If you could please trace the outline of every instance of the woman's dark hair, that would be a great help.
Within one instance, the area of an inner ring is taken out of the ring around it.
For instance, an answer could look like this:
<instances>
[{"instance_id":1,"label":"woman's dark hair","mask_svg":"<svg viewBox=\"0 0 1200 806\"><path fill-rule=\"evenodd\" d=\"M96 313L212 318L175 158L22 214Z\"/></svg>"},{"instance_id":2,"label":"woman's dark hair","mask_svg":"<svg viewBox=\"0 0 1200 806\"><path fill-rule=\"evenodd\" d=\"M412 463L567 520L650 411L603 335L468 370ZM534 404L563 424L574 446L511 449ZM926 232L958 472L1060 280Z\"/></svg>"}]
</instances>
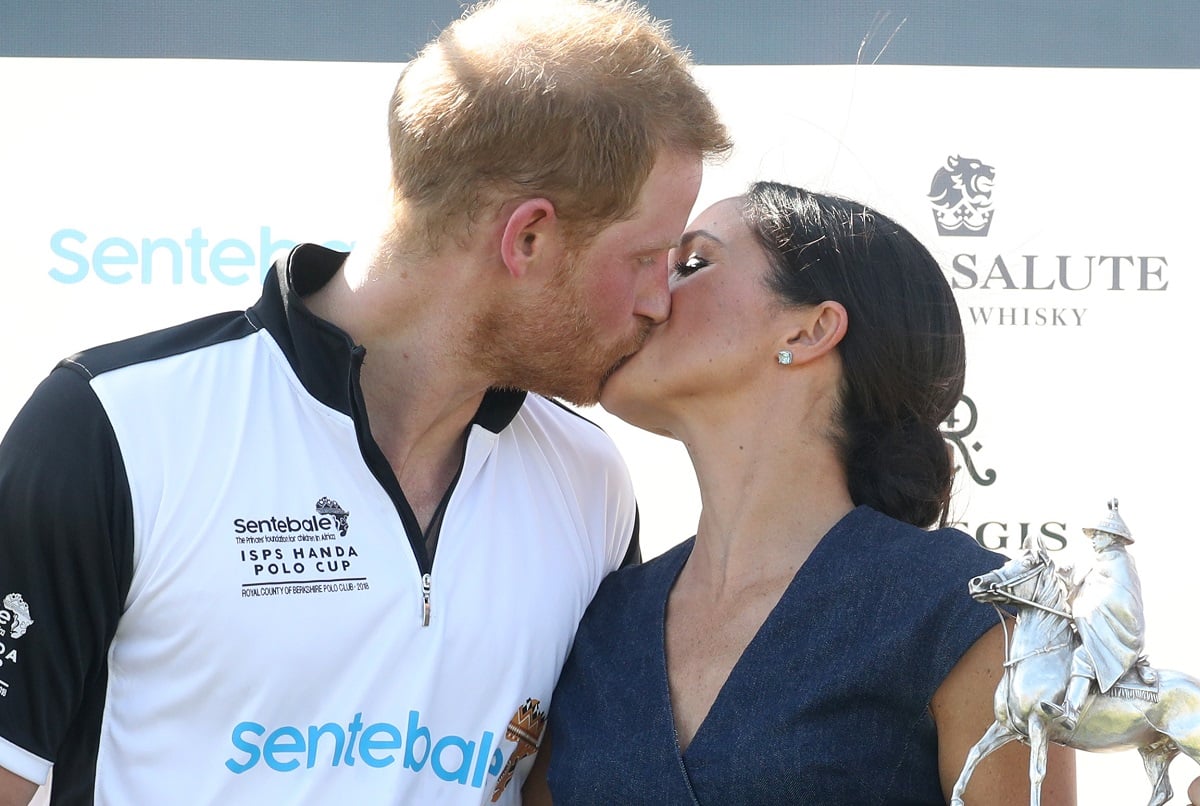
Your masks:
<instances>
[{"instance_id":1,"label":"woman's dark hair","mask_svg":"<svg viewBox=\"0 0 1200 806\"><path fill-rule=\"evenodd\" d=\"M746 193L745 220L765 248L770 260L769 287L787 304L801 306L836 300L848 313L848 329L838 348L843 366L843 381L835 416L837 441L854 504L866 504L895 518L922 527L947 521L954 468L950 451L938 428L962 396L965 372L965 346L959 310L936 259L908 231L885 216L857 202L777 183L759 182Z\"/></svg>"}]
</instances>

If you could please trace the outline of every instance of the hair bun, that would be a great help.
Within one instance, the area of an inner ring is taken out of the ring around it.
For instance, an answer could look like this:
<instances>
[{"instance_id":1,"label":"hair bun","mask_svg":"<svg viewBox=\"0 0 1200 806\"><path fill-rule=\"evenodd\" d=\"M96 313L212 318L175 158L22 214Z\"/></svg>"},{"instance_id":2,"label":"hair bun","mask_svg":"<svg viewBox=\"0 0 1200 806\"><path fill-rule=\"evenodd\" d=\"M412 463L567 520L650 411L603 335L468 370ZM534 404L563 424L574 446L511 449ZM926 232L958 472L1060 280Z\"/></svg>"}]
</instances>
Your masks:
<instances>
[{"instance_id":1,"label":"hair bun","mask_svg":"<svg viewBox=\"0 0 1200 806\"><path fill-rule=\"evenodd\" d=\"M922 527L927 527L937 522L943 513L953 480L953 464L949 449L937 426L909 419L895 425L860 429L858 444L852 446L850 467L851 495L856 503L867 505L896 519Z\"/></svg>"}]
</instances>

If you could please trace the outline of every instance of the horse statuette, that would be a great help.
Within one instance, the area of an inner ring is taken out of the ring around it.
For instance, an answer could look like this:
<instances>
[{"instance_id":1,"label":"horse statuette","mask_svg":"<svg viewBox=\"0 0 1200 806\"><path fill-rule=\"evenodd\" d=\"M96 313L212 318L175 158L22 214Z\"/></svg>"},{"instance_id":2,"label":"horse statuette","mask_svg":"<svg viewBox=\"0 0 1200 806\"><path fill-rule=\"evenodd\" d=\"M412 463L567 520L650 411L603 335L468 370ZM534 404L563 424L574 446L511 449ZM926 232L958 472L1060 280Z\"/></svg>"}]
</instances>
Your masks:
<instances>
[{"instance_id":1,"label":"horse statuette","mask_svg":"<svg viewBox=\"0 0 1200 806\"><path fill-rule=\"evenodd\" d=\"M1091 538L1097 558L1081 577L1057 567L1037 537L1019 556L993 571L971 580L967 589L975 600L1010 606L1017 614L1007 652L1005 670L994 697L995 721L970 751L952 794L951 806L963 806L963 793L976 766L987 755L1015 739L1030 745L1031 806L1040 804L1049 741L1084 751L1109 751L1138 748L1152 789L1149 806L1161 806L1174 795L1167 773L1170 763L1181 752L1200 764L1200 680L1176 671L1151 668L1143 654L1144 631L1140 583L1133 560L1125 549L1133 540L1112 499L1107 517L1097 526L1082 531Z\"/></svg>"}]
</instances>

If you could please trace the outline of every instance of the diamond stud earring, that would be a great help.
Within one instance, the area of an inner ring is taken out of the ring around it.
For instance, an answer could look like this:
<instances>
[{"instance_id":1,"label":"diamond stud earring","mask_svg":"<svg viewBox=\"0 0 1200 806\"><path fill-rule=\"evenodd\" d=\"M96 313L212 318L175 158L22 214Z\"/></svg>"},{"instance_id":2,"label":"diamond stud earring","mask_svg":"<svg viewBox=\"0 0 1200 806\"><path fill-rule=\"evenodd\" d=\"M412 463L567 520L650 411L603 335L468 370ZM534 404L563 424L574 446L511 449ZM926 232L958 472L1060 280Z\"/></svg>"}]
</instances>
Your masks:
<instances>
[{"instance_id":1,"label":"diamond stud earring","mask_svg":"<svg viewBox=\"0 0 1200 806\"><path fill-rule=\"evenodd\" d=\"M791 351L787 350L780 350L777 354L777 360L780 365L790 365L793 360L793 355Z\"/></svg>"}]
</instances>

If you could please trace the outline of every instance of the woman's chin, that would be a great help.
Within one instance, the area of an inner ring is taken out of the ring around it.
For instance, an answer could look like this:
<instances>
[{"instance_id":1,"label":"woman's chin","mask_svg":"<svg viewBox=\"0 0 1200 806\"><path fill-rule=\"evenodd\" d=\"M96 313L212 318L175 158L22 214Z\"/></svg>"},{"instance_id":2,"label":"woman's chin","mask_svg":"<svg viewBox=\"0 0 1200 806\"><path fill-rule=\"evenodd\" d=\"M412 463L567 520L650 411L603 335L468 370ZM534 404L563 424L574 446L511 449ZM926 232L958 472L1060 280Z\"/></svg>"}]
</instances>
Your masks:
<instances>
[{"instance_id":1,"label":"woman's chin","mask_svg":"<svg viewBox=\"0 0 1200 806\"><path fill-rule=\"evenodd\" d=\"M624 412L628 411L629 403L627 398L621 391L619 382L614 382L615 375L606 380L600 390L599 403L602 408L609 413L622 419L626 419Z\"/></svg>"},{"instance_id":2,"label":"woman's chin","mask_svg":"<svg viewBox=\"0 0 1200 806\"><path fill-rule=\"evenodd\" d=\"M636 372L627 372L626 367L622 367L606 380L600 391L599 403L605 411L636 427L666 436L671 436L664 428L660 396L656 393L655 384L646 384L638 381Z\"/></svg>"}]
</instances>

